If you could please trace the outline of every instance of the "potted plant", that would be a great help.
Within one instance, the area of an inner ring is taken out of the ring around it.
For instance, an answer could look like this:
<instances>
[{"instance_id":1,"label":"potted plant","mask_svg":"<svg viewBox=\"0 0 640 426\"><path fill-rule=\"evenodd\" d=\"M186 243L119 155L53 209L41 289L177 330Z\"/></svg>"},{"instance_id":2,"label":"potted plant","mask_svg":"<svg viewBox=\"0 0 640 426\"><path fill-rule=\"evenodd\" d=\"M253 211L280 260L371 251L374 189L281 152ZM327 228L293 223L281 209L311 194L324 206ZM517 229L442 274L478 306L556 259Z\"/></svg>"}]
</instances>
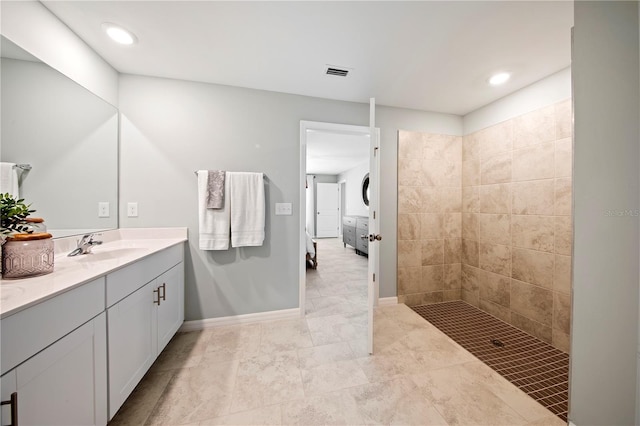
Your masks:
<instances>
[{"instance_id":1,"label":"potted plant","mask_svg":"<svg viewBox=\"0 0 640 426\"><path fill-rule=\"evenodd\" d=\"M36 210L30 209L30 205L25 204L24 199L17 199L9 194L0 194L0 243L2 247L2 278L20 278L28 276L45 274L53 271L54 256L52 235L44 232L35 233L33 223L28 217Z\"/></svg>"}]
</instances>

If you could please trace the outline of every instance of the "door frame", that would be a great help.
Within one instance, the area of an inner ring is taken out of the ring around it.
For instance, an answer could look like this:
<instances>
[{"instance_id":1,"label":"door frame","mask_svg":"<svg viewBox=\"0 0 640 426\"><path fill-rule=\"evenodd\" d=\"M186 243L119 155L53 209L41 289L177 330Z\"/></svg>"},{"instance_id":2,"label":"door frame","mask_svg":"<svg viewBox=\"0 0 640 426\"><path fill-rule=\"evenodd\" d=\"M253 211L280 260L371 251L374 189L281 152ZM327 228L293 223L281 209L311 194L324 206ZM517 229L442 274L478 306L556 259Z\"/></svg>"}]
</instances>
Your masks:
<instances>
[{"instance_id":1,"label":"door frame","mask_svg":"<svg viewBox=\"0 0 640 426\"><path fill-rule=\"evenodd\" d=\"M299 219L299 259L298 263L299 267L299 297L300 315L303 319L306 314L305 309L306 275L305 254L306 250L302 250L306 245L306 236L305 232L306 216L306 166L307 144L307 131L317 131L328 132L351 135L371 135L369 126L352 125L333 123L300 120L300 178L299 182L300 194Z\"/></svg>"}]
</instances>

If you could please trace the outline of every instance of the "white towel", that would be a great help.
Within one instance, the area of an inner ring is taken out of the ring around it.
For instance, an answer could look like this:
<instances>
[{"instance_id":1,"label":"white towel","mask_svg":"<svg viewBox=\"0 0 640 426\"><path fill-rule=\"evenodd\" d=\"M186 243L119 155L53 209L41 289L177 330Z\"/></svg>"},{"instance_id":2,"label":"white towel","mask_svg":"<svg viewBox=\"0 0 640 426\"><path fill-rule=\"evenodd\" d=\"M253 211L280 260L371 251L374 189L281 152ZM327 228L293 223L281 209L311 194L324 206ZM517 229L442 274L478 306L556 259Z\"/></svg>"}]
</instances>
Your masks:
<instances>
[{"instance_id":1,"label":"white towel","mask_svg":"<svg viewBox=\"0 0 640 426\"><path fill-rule=\"evenodd\" d=\"M226 250L229 248L230 231L230 203L225 203L222 209L207 209L208 182L208 170L201 170L197 172L198 176L198 202L199 224L199 248L202 250ZM226 175L225 184L225 193L229 194L229 177Z\"/></svg>"},{"instance_id":2,"label":"white towel","mask_svg":"<svg viewBox=\"0 0 640 426\"><path fill-rule=\"evenodd\" d=\"M18 200L19 197L19 190L18 171L15 163L2 162L0 165L0 193L4 194L8 193Z\"/></svg>"},{"instance_id":3,"label":"white towel","mask_svg":"<svg viewBox=\"0 0 640 426\"><path fill-rule=\"evenodd\" d=\"M226 175L226 182L229 182L229 202L231 210L231 241L232 247L255 246L260 246L263 244L265 235L265 204L264 181L262 173L231 172Z\"/></svg>"}]
</instances>

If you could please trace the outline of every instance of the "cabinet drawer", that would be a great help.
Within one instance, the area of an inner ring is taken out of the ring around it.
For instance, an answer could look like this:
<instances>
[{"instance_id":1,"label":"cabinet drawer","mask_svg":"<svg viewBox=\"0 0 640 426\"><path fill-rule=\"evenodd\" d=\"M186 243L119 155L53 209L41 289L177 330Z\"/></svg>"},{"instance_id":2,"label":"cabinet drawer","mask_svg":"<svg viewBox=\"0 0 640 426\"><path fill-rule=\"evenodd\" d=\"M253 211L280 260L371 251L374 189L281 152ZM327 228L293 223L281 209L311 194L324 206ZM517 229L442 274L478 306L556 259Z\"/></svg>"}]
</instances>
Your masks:
<instances>
[{"instance_id":1,"label":"cabinet drawer","mask_svg":"<svg viewBox=\"0 0 640 426\"><path fill-rule=\"evenodd\" d=\"M344 216L343 219L343 225L348 225L354 227L356 226L356 218L352 217Z\"/></svg>"},{"instance_id":2,"label":"cabinet drawer","mask_svg":"<svg viewBox=\"0 0 640 426\"><path fill-rule=\"evenodd\" d=\"M106 299L107 307L111 306L157 277L172 267L183 261L183 244L179 244L145 258L133 264L107 275L106 282Z\"/></svg>"},{"instance_id":3,"label":"cabinet drawer","mask_svg":"<svg viewBox=\"0 0 640 426\"><path fill-rule=\"evenodd\" d=\"M348 235L352 236L355 235L355 228L351 226L344 226L343 229L343 235Z\"/></svg>"},{"instance_id":4,"label":"cabinet drawer","mask_svg":"<svg viewBox=\"0 0 640 426\"><path fill-rule=\"evenodd\" d=\"M368 253L368 240L358 239L356 246L357 250L362 251L360 252Z\"/></svg>"},{"instance_id":5,"label":"cabinet drawer","mask_svg":"<svg viewBox=\"0 0 640 426\"><path fill-rule=\"evenodd\" d=\"M102 277L66 292L1 320L1 374L5 373L20 363L34 355L81 325L92 319L105 309L105 279Z\"/></svg>"},{"instance_id":6,"label":"cabinet drawer","mask_svg":"<svg viewBox=\"0 0 640 426\"><path fill-rule=\"evenodd\" d=\"M365 231L365 233L368 232L368 219L358 219L357 224L357 229L361 229Z\"/></svg>"}]
</instances>

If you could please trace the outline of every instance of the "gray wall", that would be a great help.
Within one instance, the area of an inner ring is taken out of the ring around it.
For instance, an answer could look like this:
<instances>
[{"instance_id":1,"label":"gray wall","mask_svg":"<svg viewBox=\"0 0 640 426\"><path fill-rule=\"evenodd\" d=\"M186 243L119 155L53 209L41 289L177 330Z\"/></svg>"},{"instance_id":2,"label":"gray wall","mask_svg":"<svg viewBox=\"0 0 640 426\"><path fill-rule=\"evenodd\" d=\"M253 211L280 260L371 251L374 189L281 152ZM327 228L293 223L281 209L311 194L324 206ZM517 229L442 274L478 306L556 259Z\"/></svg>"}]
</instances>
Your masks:
<instances>
[{"instance_id":1,"label":"gray wall","mask_svg":"<svg viewBox=\"0 0 640 426\"><path fill-rule=\"evenodd\" d=\"M570 420L577 425L612 424L635 424L636 356L638 334L639 234L638 218L639 198L639 83L638 2L575 2L573 61L574 107L574 266L570 399Z\"/></svg>"},{"instance_id":2,"label":"gray wall","mask_svg":"<svg viewBox=\"0 0 640 426\"><path fill-rule=\"evenodd\" d=\"M367 161L353 168L343 172L338 177L338 181L345 181L345 204L344 215L365 216L369 216L369 207L365 205L362 197L361 186L365 175L369 173L370 163Z\"/></svg>"},{"instance_id":3,"label":"gray wall","mask_svg":"<svg viewBox=\"0 0 640 426\"><path fill-rule=\"evenodd\" d=\"M300 150L299 132L300 120L319 121L368 126L369 110L367 105L216 85L128 75L122 75L120 81L121 138L120 227L188 226L190 237L186 258L186 320L194 320L298 307L299 211ZM197 250L196 169L219 169L264 172L268 178L266 198L268 206L265 243L263 247L236 249L220 252L206 252ZM397 130L403 129L460 135L462 128L461 118L457 116L378 106L376 124L381 130L381 230L384 236L381 246L381 297L396 296ZM295 210L293 216L274 216L273 211L275 202L292 202ZM139 218L126 218L126 202L139 202Z\"/></svg>"}]
</instances>

